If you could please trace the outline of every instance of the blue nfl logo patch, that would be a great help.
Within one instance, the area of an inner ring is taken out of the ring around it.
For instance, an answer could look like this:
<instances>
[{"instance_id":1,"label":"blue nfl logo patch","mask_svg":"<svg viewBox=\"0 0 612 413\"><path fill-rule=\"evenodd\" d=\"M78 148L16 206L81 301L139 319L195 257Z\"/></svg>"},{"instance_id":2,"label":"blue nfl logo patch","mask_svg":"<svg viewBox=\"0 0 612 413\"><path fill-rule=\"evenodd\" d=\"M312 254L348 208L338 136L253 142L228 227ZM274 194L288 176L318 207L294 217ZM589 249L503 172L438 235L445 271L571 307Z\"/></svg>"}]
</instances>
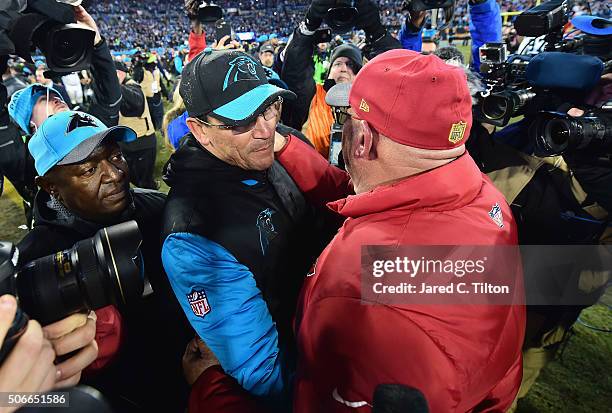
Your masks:
<instances>
[{"instance_id":1,"label":"blue nfl logo patch","mask_svg":"<svg viewBox=\"0 0 612 413\"><path fill-rule=\"evenodd\" d=\"M488 214L493 221L500 227L498 228L503 228L504 226L503 221L503 217L501 208L497 202L488 213Z\"/></svg>"},{"instance_id":2,"label":"blue nfl logo patch","mask_svg":"<svg viewBox=\"0 0 612 413\"><path fill-rule=\"evenodd\" d=\"M204 289L199 291L194 289L188 295L187 293L187 298L193 312L196 316L203 317L210 312L211 309L206 296Z\"/></svg>"}]
</instances>

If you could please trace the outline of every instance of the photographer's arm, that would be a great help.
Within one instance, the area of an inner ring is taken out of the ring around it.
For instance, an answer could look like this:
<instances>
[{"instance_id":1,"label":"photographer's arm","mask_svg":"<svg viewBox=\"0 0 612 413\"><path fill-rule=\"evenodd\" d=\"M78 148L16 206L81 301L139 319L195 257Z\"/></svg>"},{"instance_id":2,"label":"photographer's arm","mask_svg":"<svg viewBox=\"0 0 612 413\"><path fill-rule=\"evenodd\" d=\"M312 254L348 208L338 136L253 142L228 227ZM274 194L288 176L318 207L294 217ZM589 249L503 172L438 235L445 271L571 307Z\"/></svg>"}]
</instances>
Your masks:
<instances>
[{"instance_id":1,"label":"photographer's arm","mask_svg":"<svg viewBox=\"0 0 612 413\"><path fill-rule=\"evenodd\" d=\"M280 77L287 85L289 89L297 95L297 99L284 103L282 115L283 119L283 123L296 129L301 130L308 117L311 102L315 94L316 88L315 82L313 77L315 68L313 57L315 45L313 41L313 33L305 30L302 23L302 29L296 28L284 52L284 61Z\"/></svg>"},{"instance_id":2,"label":"photographer's arm","mask_svg":"<svg viewBox=\"0 0 612 413\"><path fill-rule=\"evenodd\" d=\"M409 50L420 52L422 48L422 39L423 23L425 19L427 11L420 12L410 12L406 17L406 19L400 31L400 41L403 48Z\"/></svg>"},{"instance_id":3,"label":"photographer's arm","mask_svg":"<svg viewBox=\"0 0 612 413\"><path fill-rule=\"evenodd\" d=\"M479 72L480 65L479 48L487 42L502 42L502 35L501 30L502 24L500 7L496 0L469 0L470 24L471 45L472 55L472 70Z\"/></svg>"},{"instance_id":4,"label":"photographer's arm","mask_svg":"<svg viewBox=\"0 0 612 413\"><path fill-rule=\"evenodd\" d=\"M91 71L93 79L92 87L96 98L96 104L90 109L89 113L95 116L108 126L114 126L118 124L121 95L121 91L114 64L107 42L100 35L97 25L93 19L81 5L75 8L75 17L78 22L86 25L96 31L96 38L93 49L91 67Z\"/></svg>"},{"instance_id":5,"label":"photographer's arm","mask_svg":"<svg viewBox=\"0 0 612 413\"><path fill-rule=\"evenodd\" d=\"M372 0L357 0L356 5L359 13L354 26L359 29L363 29L366 35L366 44L362 50L363 56L370 60L380 54L393 49L398 49L402 47L399 41L389 34L383 25L380 18L380 12L378 7Z\"/></svg>"},{"instance_id":6,"label":"photographer's arm","mask_svg":"<svg viewBox=\"0 0 612 413\"><path fill-rule=\"evenodd\" d=\"M42 329L36 321L30 320L25 331L0 367L0 392L16 393L21 392L42 392L51 390L54 386L57 374L57 369L53 362L55 355L50 343L44 337ZM15 298L9 295L0 296L0 345L4 342L7 333L13 322L17 307ZM6 413L15 411L17 408L0 407L0 412Z\"/></svg>"}]
</instances>

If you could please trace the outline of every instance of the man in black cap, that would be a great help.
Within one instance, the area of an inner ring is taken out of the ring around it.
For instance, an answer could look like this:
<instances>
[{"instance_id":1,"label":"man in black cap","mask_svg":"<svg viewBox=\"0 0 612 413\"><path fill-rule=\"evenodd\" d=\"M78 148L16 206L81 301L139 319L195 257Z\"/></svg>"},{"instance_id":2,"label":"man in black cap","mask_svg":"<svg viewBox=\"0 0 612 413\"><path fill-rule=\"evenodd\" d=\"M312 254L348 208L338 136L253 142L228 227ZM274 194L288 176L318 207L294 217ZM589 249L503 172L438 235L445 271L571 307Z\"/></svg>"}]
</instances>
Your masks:
<instances>
[{"instance_id":1,"label":"man in black cap","mask_svg":"<svg viewBox=\"0 0 612 413\"><path fill-rule=\"evenodd\" d=\"M291 324L301 283L316 255L323 248L326 238L318 232L313 212L286 171L274 159L273 146L283 100L295 98L293 93L269 84L263 66L244 52L230 50L222 51L205 50L186 66L182 74L180 92L188 112L187 124L190 132L166 165L164 180L171 187L164 214L162 260L177 298L192 326L217 357L223 369L249 391L259 396L277 396L283 392L286 382L285 367L290 368L294 351ZM187 378L192 383L197 377Z\"/></svg>"},{"instance_id":2,"label":"man in black cap","mask_svg":"<svg viewBox=\"0 0 612 413\"><path fill-rule=\"evenodd\" d=\"M324 85L316 84L313 78L314 72L313 54L319 41L317 30L329 9L335 7L335 0L313 0L304 20L295 30L285 51L284 62L281 78L298 97L295 102L286 107L282 115L284 123L298 130L302 130L315 147L325 158L329 158L330 136L333 120L331 109L325 102L326 91L337 83L352 82L363 65L363 58L361 50L352 44L348 43L340 45L333 50L330 60L330 65ZM387 33L380 20L378 7L371 0L362 0L355 3L359 13L354 27L364 29L366 36L366 57L371 58L384 51L400 47L399 43Z\"/></svg>"},{"instance_id":3,"label":"man in black cap","mask_svg":"<svg viewBox=\"0 0 612 413\"><path fill-rule=\"evenodd\" d=\"M120 146L129 166L131 183L137 187L149 189L157 189L157 185L153 178L157 148L157 142L155 134L155 130L147 101L140 85L128 76L128 67L122 62L116 61L115 66L121 89L122 98L119 115L119 125L128 127L135 131L137 138L134 142L121 143Z\"/></svg>"},{"instance_id":4,"label":"man in black cap","mask_svg":"<svg viewBox=\"0 0 612 413\"><path fill-rule=\"evenodd\" d=\"M269 43L264 43L259 50L259 59L262 65L268 68L272 68L274 64L275 54L275 49L273 45Z\"/></svg>"}]
</instances>

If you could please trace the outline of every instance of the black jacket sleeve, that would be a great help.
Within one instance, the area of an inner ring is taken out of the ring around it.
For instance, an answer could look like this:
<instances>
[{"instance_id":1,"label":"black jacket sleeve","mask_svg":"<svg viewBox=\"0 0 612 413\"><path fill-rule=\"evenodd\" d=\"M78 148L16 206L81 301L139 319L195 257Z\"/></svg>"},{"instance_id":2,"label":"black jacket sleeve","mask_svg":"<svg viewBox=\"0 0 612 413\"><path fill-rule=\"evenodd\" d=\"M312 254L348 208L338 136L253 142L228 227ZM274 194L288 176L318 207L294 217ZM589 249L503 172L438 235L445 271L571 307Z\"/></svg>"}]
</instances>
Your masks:
<instances>
[{"instance_id":1,"label":"black jacket sleeve","mask_svg":"<svg viewBox=\"0 0 612 413\"><path fill-rule=\"evenodd\" d=\"M390 50L395 49L402 49L401 43L387 32L386 32L384 36L372 42L368 42L362 50L363 56L370 60L378 55Z\"/></svg>"},{"instance_id":2,"label":"black jacket sleeve","mask_svg":"<svg viewBox=\"0 0 612 413\"><path fill-rule=\"evenodd\" d=\"M140 116L144 112L145 102L144 94L140 86L131 84L128 85L122 84L121 89L122 98L121 103L120 110L124 117L135 117Z\"/></svg>"},{"instance_id":3,"label":"black jacket sleeve","mask_svg":"<svg viewBox=\"0 0 612 413\"><path fill-rule=\"evenodd\" d=\"M90 114L94 115L109 127L117 125L119 116L121 96L121 89L112 58L107 42L104 40L93 49L91 71L93 80L92 85L94 93L95 101L89 109Z\"/></svg>"},{"instance_id":4,"label":"black jacket sleeve","mask_svg":"<svg viewBox=\"0 0 612 413\"><path fill-rule=\"evenodd\" d=\"M313 36L308 36L303 34L296 28L285 50L285 54L283 66L281 73L281 78L297 96L296 100L286 102L283 109L282 118L284 124L300 131L304 123L306 122L311 102L316 92L316 85L313 77L314 73L314 62L313 57L314 49Z\"/></svg>"}]
</instances>

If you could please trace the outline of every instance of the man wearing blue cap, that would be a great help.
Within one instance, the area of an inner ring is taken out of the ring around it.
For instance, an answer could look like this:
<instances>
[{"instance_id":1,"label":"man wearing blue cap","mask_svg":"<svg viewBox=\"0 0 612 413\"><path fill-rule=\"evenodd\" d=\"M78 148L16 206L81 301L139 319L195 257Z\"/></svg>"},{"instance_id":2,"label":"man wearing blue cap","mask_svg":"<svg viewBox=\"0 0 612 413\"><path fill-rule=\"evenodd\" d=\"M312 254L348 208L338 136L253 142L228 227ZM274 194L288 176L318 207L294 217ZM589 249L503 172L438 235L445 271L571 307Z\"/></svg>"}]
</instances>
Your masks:
<instances>
[{"instance_id":1,"label":"man wearing blue cap","mask_svg":"<svg viewBox=\"0 0 612 413\"><path fill-rule=\"evenodd\" d=\"M129 188L129 170L118 143L135 141L136 135L133 130L123 126L107 127L93 116L77 111L63 111L50 117L38 129L28 144L37 172L36 183L42 188L36 196L34 204L34 227L18 245L21 264L73 246L76 242L92 236L101 228L134 219L138 224L143 240L141 250L146 274L155 292L121 314L112 306L98 310L96 340L100 356L94 364L96 370L106 366L91 382L111 399L127 399L142 407L152 408L149 392L165 392L163 411L176 407L184 397L184 385L181 379L180 354L189 338L187 323L180 324L181 312L174 299L162 267L158 240L165 195L155 191ZM160 336L156 327L166 319L166 333ZM91 363L91 358L86 359L78 354L73 358L83 361L81 369ZM127 332L122 328L124 321Z\"/></svg>"},{"instance_id":2,"label":"man wearing blue cap","mask_svg":"<svg viewBox=\"0 0 612 413\"><path fill-rule=\"evenodd\" d=\"M192 326L200 337L213 351L223 369L249 391L259 396L277 396L283 392L287 378L284 368L290 366L293 353L291 325L298 293L304 276L326 241L318 230L313 213L293 181L282 167L274 161L273 145L283 100L294 98L294 94L269 83L262 64L242 51L214 51L209 49L202 52L183 69L180 91L188 112L187 125L190 132L168 162L164 179L171 188L164 214L162 260L176 296ZM184 359L199 357L196 343L192 342ZM187 374L191 385L199 376Z\"/></svg>"}]
</instances>

